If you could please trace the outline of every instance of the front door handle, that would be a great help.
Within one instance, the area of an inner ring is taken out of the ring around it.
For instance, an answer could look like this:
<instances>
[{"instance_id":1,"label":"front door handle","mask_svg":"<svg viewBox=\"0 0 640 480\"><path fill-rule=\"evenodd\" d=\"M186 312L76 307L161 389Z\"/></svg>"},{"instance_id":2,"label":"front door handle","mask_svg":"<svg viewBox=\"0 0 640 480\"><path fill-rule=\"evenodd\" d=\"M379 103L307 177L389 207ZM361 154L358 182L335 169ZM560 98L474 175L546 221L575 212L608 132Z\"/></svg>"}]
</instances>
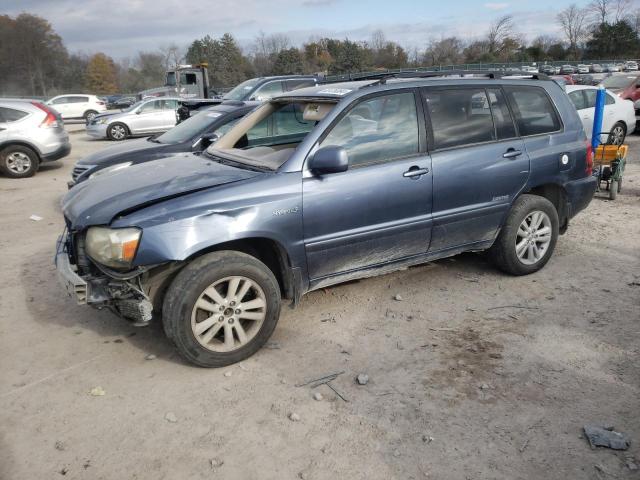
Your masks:
<instances>
[{"instance_id":1,"label":"front door handle","mask_svg":"<svg viewBox=\"0 0 640 480\"><path fill-rule=\"evenodd\" d=\"M430 173L428 168L421 168L417 166L413 166L409 168L409 170L403 173L403 177L416 179L423 175Z\"/></svg>"},{"instance_id":2,"label":"front door handle","mask_svg":"<svg viewBox=\"0 0 640 480\"><path fill-rule=\"evenodd\" d=\"M522 155L522 151L511 148L510 148L503 154L503 158L509 159L513 159L521 155Z\"/></svg>"}]
</instances>

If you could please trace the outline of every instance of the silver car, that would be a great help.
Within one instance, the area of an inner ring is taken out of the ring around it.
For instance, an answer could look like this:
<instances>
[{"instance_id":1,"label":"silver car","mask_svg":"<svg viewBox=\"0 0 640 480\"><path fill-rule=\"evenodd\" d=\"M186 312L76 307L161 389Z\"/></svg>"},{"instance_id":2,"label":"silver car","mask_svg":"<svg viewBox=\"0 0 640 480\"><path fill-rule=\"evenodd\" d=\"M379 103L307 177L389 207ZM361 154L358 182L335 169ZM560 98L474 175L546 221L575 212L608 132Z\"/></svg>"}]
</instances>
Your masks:
<instances>
[{"instance_id":1,"label":"silver car","mask_svg":"<svg viewBox=\"0 0 640 480\"><path fill-rule=\"evenodd\" d=\"M38 169L41 163L60 159L68 155L71 150L68 134L64 129L62 119L59 113L40 102L36 101L0 99L0 172L12 178L22 178L34 175Z\"/></svg>"},{"instance_id":2,"label":"silver car","mask_svg":"<svg viewBox=\"0 0 640 480\"><path fill-rule=\"evenodd\" d=\"M123 140L131 136L144 136L164 132L176 125L177 121L176 112L180 105L180 99L164 97L160 99L146 99L136 103L127 109L113 113L109 112L97 115L87 123L86 131L89 136L102 139L107 138L113 140Z\"/></svg>"}]
</instances>

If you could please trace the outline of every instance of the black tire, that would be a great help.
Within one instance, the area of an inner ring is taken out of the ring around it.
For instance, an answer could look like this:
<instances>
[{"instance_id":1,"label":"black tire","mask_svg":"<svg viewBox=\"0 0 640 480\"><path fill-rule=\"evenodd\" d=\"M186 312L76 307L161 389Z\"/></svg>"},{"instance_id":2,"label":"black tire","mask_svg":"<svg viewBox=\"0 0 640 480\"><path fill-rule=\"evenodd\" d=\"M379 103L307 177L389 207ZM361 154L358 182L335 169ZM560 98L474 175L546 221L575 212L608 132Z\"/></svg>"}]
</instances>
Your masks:
<instances>
[{"instance_id":1,"label":"black tire","mask_svg":"<svg viewBox=\"0 0 640 480\"><path fill-rule=\"evenodd\" d=\"M167 290L163 303L162 315L164 329L167 336L176 346L181 355L190 362L201 367L223 367L248 358L261 348L274 331L279 318L281 303L281 298L279 285L272 271L255 257L237 251L218 251L199 257L180 271ZM217 352L204 347L196 338L191 323L195 304L206 289L216 282L231 276L240 276L248 278L262 289L266 302L266 314L262 324L254 335L246 344L228 352Z\"/></svg>"},{"instance_id":2,"label":"black tire","mask_svg":"<svg viewBox=\"0 0 640 480\"><path fill-rule=\"evenodd\" d=\"M127 126L122 123L117 122L108 126L107 131L107 135L110 140L116 141L120 141L124 140L128 137L130 132Z\"/></svg>"},{"instance_id":3,"label":"black tire","mask_svg":"<svg viewBox=\"0 0 640 480\"><path fill-rule=\"evenodd\" d=\"M97 111L93 110L89 110L84 113L83 117L87 123L91 121L98 113Z\"/></svg>"},{"instance_id":4,"label":"black tire","mask_svg":"<svg viewBox=\"0 0 640 480\"><path fill-rule=\"evenodd\" d=\"M627 130L626 125L622 122L617 122L612 128L607 140L607 144L619 145L623 144L626 137Z\"/></svg>"},{"instance_id":5,"label":"black tire","mask_svg":"<svg viewBox=\"0 0 640 480\"><path fill-rule=\"evenodd\" d=\"M619 191L619 188L618 181L614 180L611 180L609 190L609 199L611 200L615 200Z\"/></svg>"},{"instance_id":6,"label":"black tire","mask_svg":"<svg viewBox=\"0 0 640 480\"><path fill-rule=\"evenodd\" d=\"M25 178L33 176L38 170L40 163L39 158L35 151L28 147L20 145L11 145L0 151L0 171L11 178ZM15 162L19 160L19 165Z\"/></svg>"},{"instance_id":7,"label":"black tire","mask_svg":"<svg viewBox=\"0 0 640 480\"><path fill-rule=\"evenodd\" d=\"M553 253L559 233L559 219L555 206L547 199L538 195L524 194L517 199L512 207L497 239L489 251L491 259L498 268L507 273L514 275L525 275L533 273L542 268L548 261ZM534 211L540 211L546 213L551 223L551 237L546 252L539 260L532 264L525 264L518 257L516 250L516 242L518 230L522 222Z\"/></svg>"}]
</instances>

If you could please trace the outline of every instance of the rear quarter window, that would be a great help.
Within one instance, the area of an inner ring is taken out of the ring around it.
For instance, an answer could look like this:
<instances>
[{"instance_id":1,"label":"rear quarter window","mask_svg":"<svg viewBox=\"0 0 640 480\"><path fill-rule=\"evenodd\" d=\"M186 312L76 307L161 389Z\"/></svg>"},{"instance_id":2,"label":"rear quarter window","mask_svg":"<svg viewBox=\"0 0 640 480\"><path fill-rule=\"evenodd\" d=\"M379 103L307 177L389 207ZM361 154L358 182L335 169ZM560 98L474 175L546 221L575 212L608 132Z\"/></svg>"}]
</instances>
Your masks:
<instances>
[{"instance_id":1,"label":"rear quarter window","mask_svg":"<svg viewBox=\"0 0 640 480\"><path fill-rule=\"evenodd\" d=\"M514 112L517 126L521 136L529 136L550 133L559 131L562 127L559 116L550 98L544 89L539 87L521 86L505 86L505 90L508 96Z\"/></svg>"},{"instance_id":2,"label":"rear quarter window","mask_svg":"<svg viewBox=\"0 0 640 480\"><path fill-rule=\"evenodd\" d=\"M0 107L0 121L3 121L9 123L17 121L27 116L28 113L20 110L9 108L4 107Z\"/></svg>"}]
</instances>

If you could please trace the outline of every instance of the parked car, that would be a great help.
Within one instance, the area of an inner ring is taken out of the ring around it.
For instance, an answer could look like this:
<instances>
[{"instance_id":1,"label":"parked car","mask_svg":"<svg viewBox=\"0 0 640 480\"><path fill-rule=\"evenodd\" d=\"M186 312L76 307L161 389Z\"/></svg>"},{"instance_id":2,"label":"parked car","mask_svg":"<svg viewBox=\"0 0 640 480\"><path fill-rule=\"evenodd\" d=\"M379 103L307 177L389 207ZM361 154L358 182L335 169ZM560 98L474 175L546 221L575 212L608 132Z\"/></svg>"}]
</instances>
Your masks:
<instances>
[{"instance_id":1,"label":"parked car","mask_svg":"<svg viewBox=\"0 0 640 480\"><path fill-rule=\"evenodd\" d=\"M604 114L602 128L601 132L609 132L602 140L604 142L617 145L623 144L627 134L632 133L635 129L636 123L635 112L632 101L624 100L611 92L606 91ZM567 86L566 90L569 97L577 110L584 127L586 134L590 138L592 133L594 121L596 96L598 88L591 86L573 85L575 86Z\"/></svg>"},{"instance_id":2,"label":"parked car","mask_svg":"<svg viewBox=\"0 0 640 480\"><path fill-rule=\"evenodd\" d=\"M228 102L207 109L172 128L163 134L119 144L99 151L81 159L76 163L72 171L72 180L67 183L69 187L94 177L107 173L179 153L188 152L199 152L205 149L225 133L237 121L257 106L260 102Z\"/></svg>"},{"instance_id":3,"label":"parked car","mask_svg":"<svg viewBox=\"0 0 640 480\"><path fill-rule=\"evenodd\" d=\"M61 159L70 153L71 149L68 135L64 129L60 114L39 101L10 100L0 99L0 172L12 178L23 178L33 176L37 171L42 163Z\"/></svg>"},{"instance_id":4,"label":"parked car","mask_svg":"<svg viewBox=\"0 0 640 480\"><path fill-rule=\"evenodd\" d=\"M604 79L600 84L621 98L632 101L636 112L636 119L640 122L640 74L636 73L628 73L613 75Z\"/></svg>"},{"instance_id":5,"label":"parked car","mask_svg":"<svg viewBox=\"0 0 640 480\"><path fill-rule=\"evenodd\" d=\"M559 66L554 66L553 69L554 69L553 73L556 75L558 75L562 73L561 70L563 69Z\"/></svg>"},{"instance_id":6,"label":"parked car","mask_svg":"<svg viewBox=\"0 0 640 480\"><path fill-rule=\"evenodd\" d=\"M570 65L562 65L562 66L559 73L562 75L570 75L576 73L577 73L576 69L574 66Z\"/></svg>"},{"instance_id":7,"label":"parked car","mask_svg":"<svg viewBox=\"0 0 640 480\"><path fill-rule=\"evenodd\" d=\"M550 78L561 86L572 85L576 84L575 83L575 82L571 75L554 75L550 76Z\"/></svg>"},{"instance_id":8,"label":"parked car","mask_svg":"<svg viewBox=\"0 0 640 480\"><path fill-rule=\"evenodd\" d=\"M594 64L590 65L590 72L593 73L602 73L604 72L604 68L599 64Z\"/></svg>"},{"instance_id":9,"label":"parked car","mask_svg":"<svg viewBox=\"0 0 640 480\"><path fill-rule=\"evenodd\" d=\"M106 97L107 109L111 110L114 109L123 109L128 108L138 101L135 96L115 95L110 96Z\"/></svg>"},{"instance_id":10,"label":"parked car","mask_svg":"<svg viewBox=\"0 0 640 480\"><path fill-rule=\"evenodd\" d=\"M222 98L223 101L264 101L282 93L298 89L316 85L319 83L318 77L313 76L290 75L292 76L277 76L252 78L241 83L227 93Z\"/></svg>"},{"instance_id":11,"label":"parked car","mask_svg":"<svg viewBox=\"0 0 640 480\"><path fill-rule=\"evenodd\" d=\"M47 105L52 107L59 113L64 120L81 119L88 121L92 120L96 115L107 110L106 102L95 95L73 94L55 96L46 102Z\"/></svg>"},{"instance_id":12,"label":"parked car","mask_svg":"<svg viewBox=\"0 0 640 480\"><path fill-rule=\"evenodd\" d=\"M579 64L577 67L577 73L582 74L588 74L590 71L590 66L585 64Z\"/></svg>"},{"instance_id":13,"label":"parked car","mask_svg":"<svg viewBox=\"0 0 640 480\"><path fill-rule=\"evenodd\" d=\"M629 61L624 64L624 71L638 71L638 63L634 61Z\"/></svg>"},{"instance_id":14,"label":"parked car","mask_svg":"<svg viewBox=\"0 0 640 480\"><path fill-rule=\"evenodd\" d=\"M588 85L592 86L596 85L600 82L599 81L595 79L593 75L589 74L575 74L577 75L572 75L572 78L574 82L574 84L583 85Z\"/></svg>"},{"instance_id":15,"label":"parked car","mask_svg":"<svg viewBox=\"0 0 640 480\"><path fill-rule=\"evenodd\" d=\"M613 73L615 72L619 72L621 68L614 64L605 64L604 67L603 66L605 72Z\"/></svg>"},{"instance_id":16,"label":"parked car","mask_svg":"<svg viewBox=\"0 0 640 480\"><path fill-rule=\"evenodd\" d=\"M143 100L120 112L109 112L96 116L87 123L86 131L89 136L100 139L123 140L131 136L144 136L166 131L176 125L177 121L176 111L181 104L181 99L163 97L159 99L151 99Z\"/></svg>"},{"instance_id":17,"label":"parked car","mask_svg":"<svg viewBox=\"0 0 640 480\"><path fill-rule=\"evenodd\" d=\"M106 174L72 188L62 202L67 231L59 240L55 259L60 278L77 303L106 308L142 326L161 316L165 332L184 357L198 366L221 367L249 357L268 340L278 321L282 297L297 304L304 292L469 251L486 250L499 268L513 275L533 274L551 259L559 235L567 230L569 219L589 205L596 187L591 151L578 115L567 95L553 82L539 79L463 78L422 79L417 72L414 77L330 84L288 92L259 106L202 154L183 154Z\"/></svg>"}]
</instances>

